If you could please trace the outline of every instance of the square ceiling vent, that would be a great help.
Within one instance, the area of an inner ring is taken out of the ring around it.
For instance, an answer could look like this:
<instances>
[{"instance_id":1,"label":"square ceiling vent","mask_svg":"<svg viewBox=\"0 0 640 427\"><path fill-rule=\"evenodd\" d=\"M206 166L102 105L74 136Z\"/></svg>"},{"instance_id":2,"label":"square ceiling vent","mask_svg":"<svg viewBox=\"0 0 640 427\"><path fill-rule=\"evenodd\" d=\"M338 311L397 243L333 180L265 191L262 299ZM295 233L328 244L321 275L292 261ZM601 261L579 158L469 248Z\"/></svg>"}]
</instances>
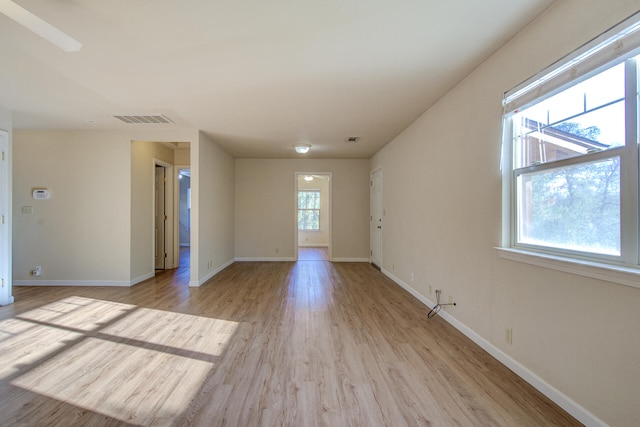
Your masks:
<instances>
[{"instance_id":1,"label":"square ceiling vent","mask_svg":"<svg viewBox=\"0 0 640 427\"><path fill-rule=\"evenodd\" d=\"M112 117L121 121L128 124L173 124L173 122L165 116L161 114L153 114L151 115L113 115Z\"/></svg>"}]
</instances>

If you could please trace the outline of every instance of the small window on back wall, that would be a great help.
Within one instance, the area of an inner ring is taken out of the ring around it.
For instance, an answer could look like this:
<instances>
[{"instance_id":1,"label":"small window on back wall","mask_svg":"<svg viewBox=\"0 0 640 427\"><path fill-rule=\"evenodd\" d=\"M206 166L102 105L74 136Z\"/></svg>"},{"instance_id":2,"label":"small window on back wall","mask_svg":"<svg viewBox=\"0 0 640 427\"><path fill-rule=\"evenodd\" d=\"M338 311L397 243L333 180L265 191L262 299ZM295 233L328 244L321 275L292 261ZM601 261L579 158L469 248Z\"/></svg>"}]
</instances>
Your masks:
<instances>
[{"instance_id":1,"label":"small window on back wall","mask_svg":"<svg viewBox=\"0 0 640 427\"><path fill-rule=\"evenodd\" d=\"M298 193L298 230L320 230L320 190L300 190Z\"/></svg>"}]
</instances>

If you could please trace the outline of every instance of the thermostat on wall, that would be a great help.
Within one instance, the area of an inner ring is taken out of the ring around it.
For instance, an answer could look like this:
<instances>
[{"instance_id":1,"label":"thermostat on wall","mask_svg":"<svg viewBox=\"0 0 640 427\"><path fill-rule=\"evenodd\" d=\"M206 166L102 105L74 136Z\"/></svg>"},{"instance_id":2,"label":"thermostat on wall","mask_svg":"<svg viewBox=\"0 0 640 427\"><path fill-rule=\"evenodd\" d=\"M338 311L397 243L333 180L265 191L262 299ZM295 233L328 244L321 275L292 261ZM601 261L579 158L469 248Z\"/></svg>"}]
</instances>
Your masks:
<instances>
[{"instance_id":1,"label":"thermostat on wall","mask_svg":"<svg viewBox=\"0 0 640 427\"><path fill-rule=\"evenodd\" d=\"M34 189L33 192L33 198L37 200L41 200L48 199L50 198L50 194L49 190L45 189Z\"/></svg>"}]
</instances>

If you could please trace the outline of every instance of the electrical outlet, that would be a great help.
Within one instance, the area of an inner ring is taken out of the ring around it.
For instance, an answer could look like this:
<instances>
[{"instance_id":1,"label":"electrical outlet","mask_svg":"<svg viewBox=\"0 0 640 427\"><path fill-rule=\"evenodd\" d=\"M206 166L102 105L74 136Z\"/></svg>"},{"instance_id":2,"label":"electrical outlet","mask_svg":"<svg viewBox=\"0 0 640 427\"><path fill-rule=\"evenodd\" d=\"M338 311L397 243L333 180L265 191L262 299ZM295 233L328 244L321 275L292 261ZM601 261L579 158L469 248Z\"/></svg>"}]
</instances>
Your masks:
<instances>
[{"instance_id":1,"label":"electrical outlet","mask_svg":"<svg viewBox=\"0 0 640 427\"><path fill-rule=\"evenodd\" d=\"M414 281L414 273L411 273L410 276L411 283L412 282Z\"/></svg>"},{"instance_id":2,"label":"electrical outlet","mask_svg":"<svg viewBox=\"0 0 640 427\"><path fill-rule=\"evenodd\" d=\"M512 343L513 333L511 328L506 328L505 333L505 340L507 344L511 345Z\"/></svg>"},{"instance_id":3,"label":"electrical outlet","mask_svg":"<svg viewBox=\"0 0 640 427\"><path fill-rule=\"evenodd\" d=\"M278 254L279 252L279 248L275 248L275 253Z\"/></svg>"},{"instance_id":4,"label":"electrical outlet","mask_svg":"<svg viewBox=\"0 0 640 427\"><path fill-rule=\"evenodd\" d=\"M454 303L454 299L453 296L449 295L448 298L448 302L449 304L453 304Z\"/></svg>"},{"instance_id":5,"label":"electrical outlet","mask_svg":"<svg viewBox=\"0 0 640 427\"><path fill-rule=\"evenodd\" d=\"M32 271L32 274L37 277L41 276L42 271L42 267L38 265L37 266L36 265Z\"/></svg>"},{"instance_id":6,"label":"electrical outlet","mask_svg":"<svg viewBox=\"0 0 640 427\"><path fill-rule=\"evenodd\" d=\"M431 284L429 287L429 294L433 294L433 290Z\"/></svg>"}]
</instances>

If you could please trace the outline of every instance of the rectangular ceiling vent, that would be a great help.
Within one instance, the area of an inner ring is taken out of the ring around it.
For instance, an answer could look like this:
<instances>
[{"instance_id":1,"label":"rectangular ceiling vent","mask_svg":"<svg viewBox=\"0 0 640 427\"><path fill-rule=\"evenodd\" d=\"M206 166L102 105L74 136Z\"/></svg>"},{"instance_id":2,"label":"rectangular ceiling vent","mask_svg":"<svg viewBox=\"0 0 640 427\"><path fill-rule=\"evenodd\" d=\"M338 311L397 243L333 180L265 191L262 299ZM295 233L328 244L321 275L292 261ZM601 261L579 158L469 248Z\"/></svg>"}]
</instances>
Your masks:
<instances>
[{"instance_id":1,"label":"rectangular ceiling vent","mask_svg":"<svg viewBox=\"0 0 640 427\"><path fill-rule=\"evenodd\" d=\"M140 124L138 123L147 124L172 124L174 123L162 114L154 114L152 115L113 115L112 117L121 121L128 124Z\"/></svg>"}]
</instances>

